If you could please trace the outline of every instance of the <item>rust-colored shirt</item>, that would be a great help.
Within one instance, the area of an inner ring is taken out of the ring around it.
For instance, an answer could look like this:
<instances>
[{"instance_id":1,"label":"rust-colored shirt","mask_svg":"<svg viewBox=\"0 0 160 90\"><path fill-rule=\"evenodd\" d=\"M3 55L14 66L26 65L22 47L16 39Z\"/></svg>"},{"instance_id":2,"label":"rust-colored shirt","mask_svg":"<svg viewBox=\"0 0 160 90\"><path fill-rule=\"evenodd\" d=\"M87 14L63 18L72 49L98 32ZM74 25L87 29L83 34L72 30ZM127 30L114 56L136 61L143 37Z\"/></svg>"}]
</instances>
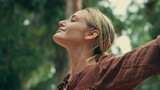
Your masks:
<instances>
[{"instance_id":1,"label":"rust-colored shirt","mask_svg":"<svg viewBox=\"0 0 160 90\"><path fill-rule=\"evenodd\" d=\"M70 81L68 83L68 80L70 76L70 74L67 74L62 83L58 86L58 90L62 90L65 88L68 90L132 90L136 87L144 80L152 76L156 75L160 75L160 35L156 38L158 39L153 40L145 45L137 48L129 52L124 55L119 57L115 57L113 54L105 55L101 56L99 60L96 64L86 67L85 69L78 73L74 74Z\"/></svg>"}]
</instances>

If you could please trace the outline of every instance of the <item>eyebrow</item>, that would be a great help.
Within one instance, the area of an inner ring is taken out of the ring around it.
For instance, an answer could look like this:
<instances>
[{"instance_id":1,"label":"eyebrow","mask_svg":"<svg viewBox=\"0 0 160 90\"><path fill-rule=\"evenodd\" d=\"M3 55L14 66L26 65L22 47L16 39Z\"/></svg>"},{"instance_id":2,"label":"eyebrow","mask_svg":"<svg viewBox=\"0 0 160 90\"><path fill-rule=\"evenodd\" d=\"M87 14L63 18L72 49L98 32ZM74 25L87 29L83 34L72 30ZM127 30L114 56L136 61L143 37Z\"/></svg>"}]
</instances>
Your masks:
<instances>
[{"instance_id":1,"label":"eyebrow","mask_svg":"<svg viewBox=\"0 0 160 90\"><path fill-rule=\"evenodd\" d=\"M71 19L75 17L78 18L78 16L77 15L73 15L69 18Z\"/></svg>"}]
</instances>

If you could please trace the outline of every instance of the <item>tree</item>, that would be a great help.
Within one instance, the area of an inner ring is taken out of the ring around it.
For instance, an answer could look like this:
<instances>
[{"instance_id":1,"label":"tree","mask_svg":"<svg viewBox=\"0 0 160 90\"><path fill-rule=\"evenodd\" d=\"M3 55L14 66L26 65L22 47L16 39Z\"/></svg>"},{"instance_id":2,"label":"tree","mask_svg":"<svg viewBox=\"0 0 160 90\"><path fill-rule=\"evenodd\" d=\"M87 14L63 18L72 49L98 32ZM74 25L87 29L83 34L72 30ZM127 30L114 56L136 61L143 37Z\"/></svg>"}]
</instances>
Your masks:
<instances>
[{"instance_id":1,"label":"tree","mask_svg":"<svg viewBox=\"0 0 160 90\"><path fill-rule=\"evenodd\" d=\"M65 10L66 14L66 18L70 18L68 17L70 16L77 11L82 9L82 0L65 0L66 4L66 9Z\"/></svg>"},{"instance_id":2,"label":"tree","mask_svg":"<svg viewBox=\"0 0 160 90\"><path fill-rule=\"evenodd\" d=\"M64 1L62 0L39 0L41 1L33 0L16 0L12 1L8 0L1 0L0 3L0 13L1 11L0 18L1 20L0 25L1 23L0 31L1 29L0 38L0 57L1 55L0 62L0 89L3 90L23 90L34 89L38 88L38 90L51 90L51 84L54 89L54 85L58 80L59 79L55 79L59 77L58 73L54 73L54 68L56 68L57 72L61 70L60 66L62 57L59 57L60 54L64 53L64 52L63 48L57 48L57 44L53 43L52 37L56 30L58 26L57 22L64 17L63 9ZM44 87L42 89L42 86L46 86ZM54 49L59 49L57 50Z\"/></svg>"},{"instance_id":3,"label":"tree","mask_svg":"<svg viewBox=\"0 0 160 90\"><path fill-rule=\"evenodd\" d=\"M129 6L128 8L127 17L125 21L126 23L126 28L128 28L127 33L128 31L128 36L130 37L131 41L132 48L135 48L139 46L143 45L151 40L156 38L159 33L160 35L159 24L159 19L158 15L160 15L160 11L159 7L160 3L158 0L149 0L145 3L143 5L133 0ZM146 80L137 87L136 90L156 90L160 89L160 81L159 76L155 76L157 77L152 77ZM131 9L136 8L137 6L137 10L133 10Z\"/></svg>"}]
</instances>

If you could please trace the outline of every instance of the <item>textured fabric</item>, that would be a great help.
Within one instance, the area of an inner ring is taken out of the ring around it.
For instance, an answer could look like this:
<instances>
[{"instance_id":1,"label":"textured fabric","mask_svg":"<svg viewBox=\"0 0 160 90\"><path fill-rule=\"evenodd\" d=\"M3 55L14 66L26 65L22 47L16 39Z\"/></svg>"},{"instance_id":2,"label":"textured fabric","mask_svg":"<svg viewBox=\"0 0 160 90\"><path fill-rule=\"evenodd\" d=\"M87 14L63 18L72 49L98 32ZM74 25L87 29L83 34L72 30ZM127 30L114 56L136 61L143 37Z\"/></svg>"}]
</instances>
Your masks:
<instances>
[{"instance_id":1,"label":"textured fabric","mask_svg":"<svg viewBox=\"0 0 160 90\"><path fill-rule=\"evenodd\" d=\"M105 55L101 56L99 60L96 64L86 67L85 69L73 75L73 76L68 83L68 80L71 74L68 74L66 75L67 79L65 78L61 84L59 85L58 90L63 90L65 86L67 90L132 90L136 87L144 80L152 76L159 75L160 75L160 35L156 38L158 39L153 40L145 45L137 48L129 52L124 55L119 57L115 57L113 54Z\"/></svg>"}]
</instances>

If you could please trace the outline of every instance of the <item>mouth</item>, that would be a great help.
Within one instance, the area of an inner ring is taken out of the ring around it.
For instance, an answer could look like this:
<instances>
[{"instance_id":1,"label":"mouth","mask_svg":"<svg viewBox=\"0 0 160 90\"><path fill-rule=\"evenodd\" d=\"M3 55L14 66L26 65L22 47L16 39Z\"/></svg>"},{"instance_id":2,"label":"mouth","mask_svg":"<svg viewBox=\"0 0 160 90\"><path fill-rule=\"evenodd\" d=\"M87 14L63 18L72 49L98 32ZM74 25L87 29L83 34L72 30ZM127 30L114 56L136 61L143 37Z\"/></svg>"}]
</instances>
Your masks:
<instances>
[{"instance_id":1,"label":"mouth","mask_svg":"<svg viewBox=\"0 0 160 90\"><path fill-rule=\"evenodd\" d=\"M58 28L57 32L56 30L57 34L59 32L64 32L65 30L61 28Z\"/></svg>"}]
</instances>

